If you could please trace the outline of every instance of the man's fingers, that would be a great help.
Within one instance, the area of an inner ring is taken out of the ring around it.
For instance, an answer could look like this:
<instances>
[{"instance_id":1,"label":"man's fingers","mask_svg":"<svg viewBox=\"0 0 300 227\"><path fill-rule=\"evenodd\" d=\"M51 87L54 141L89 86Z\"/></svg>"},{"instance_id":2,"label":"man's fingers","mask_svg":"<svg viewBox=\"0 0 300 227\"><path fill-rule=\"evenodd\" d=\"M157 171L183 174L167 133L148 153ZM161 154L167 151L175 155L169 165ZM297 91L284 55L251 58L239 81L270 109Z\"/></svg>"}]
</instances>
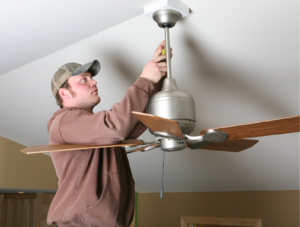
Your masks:
<instances>
[{"instance_id":1,"label":"man's fingers","mask_svg":"<svg viewBox=\"0 0 300 227\"><path fill-rule=\"evenodd\" d=\"M161 72L167 72L167 67L159 67Z\"/></svg>"},{"instance_id":2,"label":"man's fingers","mask_svg":"<svg viewBox=\"0 0 300 227\"><path fill-rule=\"evenodd\" d=\"M167 56L165 55L161 55L161 50L163 49L157 50L157 53L154 54L153 59L153 60L160 56ZM173 55L172 50L171 49L171 59Z\"/></svg>"},{"instance_id":3,"label":"man's fingers","mask_svg":"<svg viewBox=\"0 0 300 227\"><path fill-rule=\"evenodd\" d=\"M160 55L162 50L164 47L165 41L162 41L156 49L154 54L153 59L159 55Z\"/></svg>"},{"instance_id":4,"label":"man's fingers","mask_svg":"<svg viewBox=\"0 0 300 227\"><path fill-rule=\"evenodd\" d=\"M161 46L163 48L164 48L165 42L165 40L164 40L158 45Z\"/></svg>"},{"instance_id":5,"label":"man's fingers","mask_svg":"<svg viewBox=\"0 0 300 227\"><path fill-rule=\"evenodd\" d=\"M155 63L160 62L162 60L166 59L166 55L160 55L153 59L153 60Z\"/></svg>"},{"instance_id":6,"label":"man's fingers","mask_svg":"<svg viewBox=\"0 0 300 227\"><path fill-rule=\"evenodd\" d=\"M162 50L163 48L164 50L165 40L163 40L156 49L154 55L153 54L153 59L160 55ZM172 52L172 48L170 48L171 50Z\"/></svg>"},{"instance_id":7,"label":"man's fingers","mask_svg":"<svg viewBox=\"0 0 300 227\"><path fill-rule=\"evenodd\" d=\"M165 72L161 72L162 77L167 75L167 73Z\"/></svg>"},{"instance_id":8,"label":"man's fingers","mask_svg":"<svg viewBox=\"0 0 300 227\"><path fill-rule=\"evenodd\" d=\"M154 53L153 58L154 59L161 55L162 49L164 49L165 41L166 40L162 41L156 49ZM172 56L172 50L173 50L170 46L171 58Z\"/></svg>"},{"instance_id":9,"label":"man's fingers","mask_svg":"<svg viewBox=\"0 0 300 227\"><path fill-rule=\"evenodd\" d=\"M153 58L154 59L159 56L160 56L163 48L164 47L158 46L154 53Z\"/></svg>"},{"instance_id":10,"label":"man's fingers","mask_svg":"<svg viewBox=\"0 0 300 227\"><path fill-rule=\"evenodd\" d=\"M159 67L166 67L167 66L166 62L158 62L157 65Z\"/></svg>"},{"instance_id":11,"label":"man's fingers","mask_svg":"<svg viewBox=\"0 0 300 227\"><path fill-rule=\"evenodd\" d=\"M167 67L165 66L158 66L157 64L157 69L158 67L159 71L163 72L167 72Z\"/></svg>"},{"instance_id":12,"label":"man's fingers","mask_svg":"<svg viewBox=\"0 0 300 227\"><path fill-rule=\"evenodd\" d=\"M153 58L153 62L157 63L161 61L162 60L166 59L166 55L160 55L154 59ZM171 59L173 55L174 54L171 54ZM164 64L166 64L165 61Z\"/></svg>"}]
</instances>

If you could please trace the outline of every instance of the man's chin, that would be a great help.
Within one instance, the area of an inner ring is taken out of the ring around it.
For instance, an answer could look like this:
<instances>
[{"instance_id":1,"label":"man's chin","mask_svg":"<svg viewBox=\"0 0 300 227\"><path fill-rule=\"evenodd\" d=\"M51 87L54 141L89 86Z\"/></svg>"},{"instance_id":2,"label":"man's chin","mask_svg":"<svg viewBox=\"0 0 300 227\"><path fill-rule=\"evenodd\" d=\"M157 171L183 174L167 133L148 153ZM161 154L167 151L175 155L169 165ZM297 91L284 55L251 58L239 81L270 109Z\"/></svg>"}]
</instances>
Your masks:
<instances>
[{"instance_id":1,"label":"man's chin","mask_svg":"<svg viewBox=\"0 0 300 227\"><path fill-rule=\"evenodd\" d=\"M83 102L77 105L78 108L82 108L86 109L91 110L98 104L99 104L101 100L99 96L96 98L95 96L92 100L91 98L88 102Z\"/></svg>"},{"instance_id":2,"label":"man's chin","mask_svg":"<svg viewBox=\"0 0 300 227\"><path fill-rule=\"evenodd\" d=\"M101 101L100 97L98 95L98 99L97 99L92 103L93 107L94 107L100 103Z\"/></svg>"},{"instance_id":3,"label":"man's chin","mask_svg":"<svg viewBox=\"0 0 300 227\"><path fill-rule=\"evenodd\" d=\"M97 99L98 98L96 102L96 105L100 103L101 101L101 99L98 95Z\"/></svg>"}]
</instances>

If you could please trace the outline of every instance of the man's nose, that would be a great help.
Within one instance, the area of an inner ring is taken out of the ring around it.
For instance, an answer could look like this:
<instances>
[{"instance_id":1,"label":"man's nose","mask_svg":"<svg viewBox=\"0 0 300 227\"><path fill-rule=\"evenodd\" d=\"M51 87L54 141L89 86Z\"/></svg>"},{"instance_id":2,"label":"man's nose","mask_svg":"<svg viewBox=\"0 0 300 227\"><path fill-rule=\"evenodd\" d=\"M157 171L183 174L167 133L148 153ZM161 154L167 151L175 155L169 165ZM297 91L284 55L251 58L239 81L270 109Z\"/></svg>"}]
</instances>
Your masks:
<instances>
[{"instance_id":1,"label":"man's nose","mask_svg":"<svg viewBox=\"0 0 300 227\"><path fill-rule=\"evenodd\" d=\"M96 81L92 79L91 82L90 86L91 84L91 87L96 86L97 82Z\"/></svg>"}]
</instances>

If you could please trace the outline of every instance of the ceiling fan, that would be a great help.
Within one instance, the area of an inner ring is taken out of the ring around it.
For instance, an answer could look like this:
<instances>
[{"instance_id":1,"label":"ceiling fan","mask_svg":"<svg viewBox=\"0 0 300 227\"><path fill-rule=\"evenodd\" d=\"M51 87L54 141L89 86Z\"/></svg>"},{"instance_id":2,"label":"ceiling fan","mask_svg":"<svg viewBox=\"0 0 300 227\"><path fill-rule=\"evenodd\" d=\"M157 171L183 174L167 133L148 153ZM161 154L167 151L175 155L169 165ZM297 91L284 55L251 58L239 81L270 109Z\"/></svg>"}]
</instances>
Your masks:
<instances>
[{"instance_id":1,"label":"ceiling fan","mask_svg":"<svg viewBox=\"0 0 300 227\"><path fill-rule=\"evenodd\" d=\"M159 27L164 28L165 34L165 43L167 67L167 78L165 78L162 90L151 97L148 104L147 109L148 113L132 112L141 122L149 128L150 133L155 136L155 140L150 142L146 142L139 140L125 140L118 144L108 145L88 145L66 144L51 145L27 147L21 150L24 153L29 154L64 151L71 150L79 150L96 148L119 147L127 148L127 153L152 150L159 147L164 151L175 151L182 150L188 147L191 149L199 149L225 151L238 152L250 148L256 144L259 140L250 140L244 138L250 138L264 136L298 132L300 131L300 115L295 116L258 122L217 128L206 129L200 132L200 136L188 136L194 130L196 122L195 104L192 96L184 91L180 91L177 87L176 82L171 75L170 47L169 28L174 27L177 21L182 17L178 11L170 9L161 9L153 13L153 18L157 23Z\"/></svg>"}]
</instances>

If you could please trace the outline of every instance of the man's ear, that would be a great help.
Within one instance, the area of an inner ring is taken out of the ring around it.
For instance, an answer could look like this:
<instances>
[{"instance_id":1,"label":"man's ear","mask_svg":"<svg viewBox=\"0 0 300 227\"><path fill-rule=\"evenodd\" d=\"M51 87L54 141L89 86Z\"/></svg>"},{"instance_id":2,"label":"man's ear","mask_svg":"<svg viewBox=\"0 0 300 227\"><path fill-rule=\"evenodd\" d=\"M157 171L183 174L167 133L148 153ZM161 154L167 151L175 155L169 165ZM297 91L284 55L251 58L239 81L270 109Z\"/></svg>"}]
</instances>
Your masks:
<instances>
[{"instance_id":1,"label":"man's ear","mask_svg":"<svg viewBox=\"0 0 300 227\"><path fill-rule=\"evenodd\" d=\"M70 99L72 97L70 91L68 89L64 88L60 88L58 91L59 94L62 100Z\"/></svg>"}]
</instances>

